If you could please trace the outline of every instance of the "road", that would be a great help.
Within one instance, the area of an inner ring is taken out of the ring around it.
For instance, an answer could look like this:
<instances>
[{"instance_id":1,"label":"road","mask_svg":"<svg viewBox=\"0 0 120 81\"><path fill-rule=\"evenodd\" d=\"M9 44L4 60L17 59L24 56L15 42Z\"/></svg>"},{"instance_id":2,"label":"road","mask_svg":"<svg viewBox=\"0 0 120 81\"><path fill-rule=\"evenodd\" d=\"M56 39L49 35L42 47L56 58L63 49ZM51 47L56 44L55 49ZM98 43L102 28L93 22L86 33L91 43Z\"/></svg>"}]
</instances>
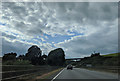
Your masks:
<instances>
[{"instance_id":1,"label":"road","mask_svg":"<svg viewBox=\"0 0 120 81\"><path fill-rule=\"evenodd\" d=\"M67 70L66 68L62 70L59 74L54 77L52 81L56 81L58 79L118 79L118 74L109 73L105 72L96 71L86 70L88 69L75 68L72 70Z\"/></svg>"}]
</instances>

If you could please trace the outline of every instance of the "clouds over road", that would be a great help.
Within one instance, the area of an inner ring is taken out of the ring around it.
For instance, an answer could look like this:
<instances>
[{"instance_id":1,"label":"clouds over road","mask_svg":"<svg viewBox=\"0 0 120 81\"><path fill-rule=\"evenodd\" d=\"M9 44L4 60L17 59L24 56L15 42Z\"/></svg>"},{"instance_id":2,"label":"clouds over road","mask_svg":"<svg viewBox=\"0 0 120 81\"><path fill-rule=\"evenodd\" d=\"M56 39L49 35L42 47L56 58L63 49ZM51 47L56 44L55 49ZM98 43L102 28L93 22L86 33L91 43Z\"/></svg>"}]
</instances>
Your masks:
<instances>
[{"instance_id":1,"label":"clouds over road","mask_svg":"<svg viewBox=\"0 0 120 81\"><path fill-rule=\"evenodd\" d=\"M66 52L66 56L71 57L71 56L75 57L79 56L79 57L90 54L91 52L95 50L102 53L106 53L117 52L117 45L118 35L117 37L118 29L118 20L117 22L118 16L118 4L116 3L107 3L103 2L99 3L91 2L90 3L84 2L77 2L73 3L67 2L43 2L45 3L37 2L36 3L32 2L19 3L15 2L16 3L4 2L6 3L2 3L2 23L3 23L7 24L5 26L1 25L1 29L3 33L3 43L3 47L6 47L8 45L10 47L7 42L11 43L13 47L16 42L26 44L29 46L33 44L36 44L46 53L55 48L60 47L64 48L65 52ZM25 47L24 46L17 44L17 49L21 48ZM51 41L51 37L52 39L56 38L56 40L53 40L54 43L48 42ZM57 40L57 37L63 39L61 40ZM22 52L16 50L19 54ZM4 54L6 50L3 49Z\"/></svg>"}]
</instances>

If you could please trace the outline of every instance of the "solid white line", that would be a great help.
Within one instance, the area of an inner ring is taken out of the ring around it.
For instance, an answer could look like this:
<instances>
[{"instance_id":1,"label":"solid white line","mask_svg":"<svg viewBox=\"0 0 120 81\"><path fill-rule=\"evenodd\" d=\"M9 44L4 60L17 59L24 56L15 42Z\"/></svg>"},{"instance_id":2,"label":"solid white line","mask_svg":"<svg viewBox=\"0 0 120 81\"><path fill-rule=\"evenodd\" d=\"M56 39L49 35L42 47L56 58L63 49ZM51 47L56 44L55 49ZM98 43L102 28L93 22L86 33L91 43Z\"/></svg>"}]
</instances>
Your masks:
<instances>
[{"instance_id":1,"label":"solid white line","mask_svg":"<svg viewBox=\"0 0 120 81\"><path fill-rule=\"evenodd\" d=\"M51 81L55 80L63 71L65 68L57 74Z\"/></svg>"}]
</instances>

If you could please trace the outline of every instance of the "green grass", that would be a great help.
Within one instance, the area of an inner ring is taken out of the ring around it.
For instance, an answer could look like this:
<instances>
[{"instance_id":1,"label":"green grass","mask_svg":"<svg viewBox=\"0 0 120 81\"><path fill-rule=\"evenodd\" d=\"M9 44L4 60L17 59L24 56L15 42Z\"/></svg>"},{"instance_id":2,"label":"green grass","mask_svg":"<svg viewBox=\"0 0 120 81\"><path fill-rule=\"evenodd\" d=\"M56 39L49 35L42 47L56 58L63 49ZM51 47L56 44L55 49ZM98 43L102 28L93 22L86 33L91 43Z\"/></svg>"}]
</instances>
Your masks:
<instances>
[{"instance_id":1,"label":"green grass","mask_svg":"<svg viewBox=\"0 0 120 81\"><path fill-rule=\"evenodd\" d=\"M111 54L101 55L107 57L112 56L112 57L120 55L120 53L115 53Z\"/></svg>"}]
</instances>

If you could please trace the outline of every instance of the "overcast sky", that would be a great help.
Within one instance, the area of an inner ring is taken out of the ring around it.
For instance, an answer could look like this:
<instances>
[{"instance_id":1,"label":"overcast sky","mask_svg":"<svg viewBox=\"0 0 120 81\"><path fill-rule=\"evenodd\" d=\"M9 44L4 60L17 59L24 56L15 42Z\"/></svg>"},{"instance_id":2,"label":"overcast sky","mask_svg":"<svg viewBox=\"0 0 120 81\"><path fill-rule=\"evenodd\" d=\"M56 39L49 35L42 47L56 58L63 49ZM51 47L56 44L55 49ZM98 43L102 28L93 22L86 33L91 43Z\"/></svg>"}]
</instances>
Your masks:
<instances>
[{"instance_id":1,"label":"overcast sky","mask_svg":"<svg viewBox=\"0 0 120 81\"><path fill-rule=\"evenodd\" d=\"M35 45L39 46L43 53L47 54L52 50L58 48L62 48L65 52L66 58L79 57L89 56L93 51L100 52L101 54L105 54L114 53L118 52L118 5L117 3L109 2L102 2L104 3L96 2L91 2L87 3L83 2L71 2L73 3L67 2L43 2L45 3L39 2L28 2L22 3L14 2L16 3L10 2L3 2L2 5L2 18L0 22L0 31L2 31L2 54L10 52L15 52L19 55L20 54L25 54L30 46Z\"/></svg>"}]
</instances>

